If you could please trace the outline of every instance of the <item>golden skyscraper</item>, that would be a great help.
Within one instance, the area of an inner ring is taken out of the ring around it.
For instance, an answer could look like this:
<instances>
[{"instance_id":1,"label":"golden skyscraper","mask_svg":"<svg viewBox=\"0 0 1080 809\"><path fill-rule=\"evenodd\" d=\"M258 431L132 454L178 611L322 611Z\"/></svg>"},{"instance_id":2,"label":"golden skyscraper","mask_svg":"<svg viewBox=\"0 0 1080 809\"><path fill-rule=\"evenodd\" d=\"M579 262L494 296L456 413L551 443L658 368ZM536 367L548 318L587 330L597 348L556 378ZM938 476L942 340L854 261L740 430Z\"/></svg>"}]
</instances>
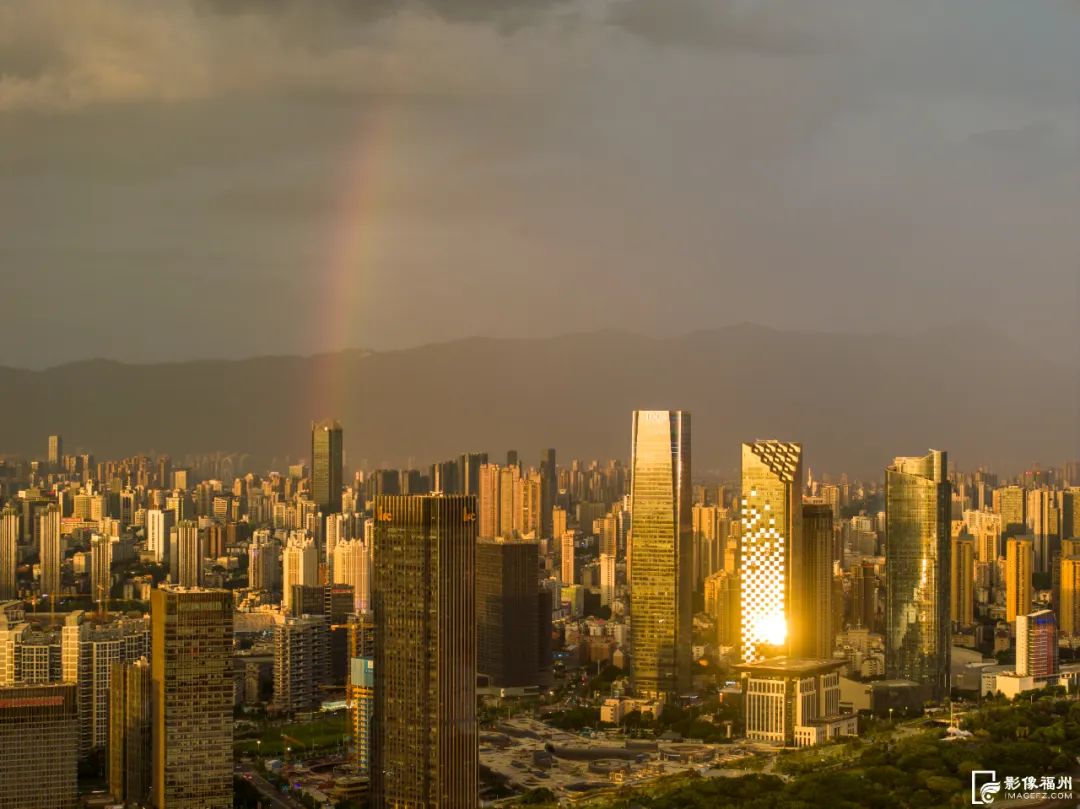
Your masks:
<instances>
[{"instance_id":1,"label":"golden skyscraper","mask_svg":"<svg viewBox=\"0 0 1080 809\"><path fill-rule=\"evenodd\" d=\"M950 600L952 623L962 626L969 626L974 623L974 575L975 539L960 537L952 539L951 558L952 556Z\"/></svg>"},{"instance_id":2,"label":"golden skyscraper","mask_svg":"<svg viewBox=\"0 0 1080 809\"><path fill-rule=\"evenodd\" d=\"M786 654L790 641L804 632L799 617L793 613L792 573L800 563L803 546L803 517L801 501L802 471L802 449L800 444L770 440L742 444L742 472L740 562L741 613L740 620L741 659L747 663L778 654Z\"/></svg>"},{"instance_id":3,"label":"golden skyscraper","mask_svg":"<svg viewBox=\"0 0 1080 809\"><path fill-rule=\"evenodd\" d=\"M1034 564L1034 549L1030 539L1013 539L1006 541L1006 618L1008 622L1015 622L1017 614L1026 614L1030 612L1033 594L1032 589L1032 576Z\"/></svg>"},{"instance_id":4,"label":"golden skyscraper","mask_svg":"<svg viewBox=\"0 0 1080 809\"><path fill-rule=\"evenodd\" d=\"M151 799L157 809L231 809L233 794L232 746L233 742L233 600L230 591L201 588L162 587L151 591L151 668L153 711L152 741L153 751L153 783Z\"/></svg>"},{"instance_id":5,"label":"golden skyscraper","mask_svg":"<svg viewBox=\"0 0 1080 809\"><path fill-rule=\"evenodd\" d=\"M373 606L375 625L373 745L371 770L372 807L440 807L444 809L471 809L478 804L478 731L476 713L477 656L475 599L476 591L477 500L475 496L380 496L375 499Z\"/></svg>"},{"instance_id":6,"label":"golden skyscraper","mask_svg":"<svg viewBox=\"0 0 1080 809\"><path fill-rule=\"evenodd\" d=\"M950 569L951 489L947 476L947 453L932 449L928 455L921 457L898 457L886 471L886 669L888 677L914 680L930 687L934 699L941 699L948 695L950 655Z\"/></svg>"},{"instance_id":7,"label":"golden skyscraper","mask_svg":"<svg viewBox=\"0 0 1080 809\"><path fill-rule=\"evenodd\" d=\"M631 617L632 683L635 691L640 696L677 695L690 686L692 614L692 538L690 465L691 431L690 413L682 411L634 411L632 421L630 607Z\"/></svg>"},{"instance_id":8,"label":"golden skyscraper","mask_svg":"<svg viewBox=\"0 0 1080 809\"><path fill-rule=\"evenodd\" d=\"M19 513L13 504L8 503L0 513L0 600L14 599L18 593L16 573L18 558Z\"/></svg>"},{"instance_id":9,"label":"golden skyscraper","mask_svg":"<svg viewBox=\"0 0 1080 809\"><path fill-rule=\"evenodd\" d=\"M1060 597L1059 618L1059 631L1062 636L1074 638L1080 634L1080 556L1065 556L1060 561Z\"/></svg>"}]
</instances>

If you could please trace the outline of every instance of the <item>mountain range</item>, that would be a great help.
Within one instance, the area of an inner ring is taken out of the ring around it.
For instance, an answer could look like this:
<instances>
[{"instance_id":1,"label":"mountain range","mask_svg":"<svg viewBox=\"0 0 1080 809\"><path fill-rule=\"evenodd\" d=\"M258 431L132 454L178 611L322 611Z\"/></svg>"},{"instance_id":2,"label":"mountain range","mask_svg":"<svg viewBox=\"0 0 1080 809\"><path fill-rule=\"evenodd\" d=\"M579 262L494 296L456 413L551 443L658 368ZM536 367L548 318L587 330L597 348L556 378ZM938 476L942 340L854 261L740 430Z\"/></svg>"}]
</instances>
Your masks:
<instances>
[{"instance_id":1,"label":"mountain range","mask_svg":"<svg viewBox=\"0 0 1080 809\"><path fill-rule=\"evenodd\" d=\"M629 458L630 410L679 408L692 411L694 471L730 475L738 469L740 441L770 437L804 442L805 465L817 471L876 477L895 455L924 454L929 447L945 449L961 470L983 465L1009 473L1038 461L1047 466L1080 457L1080 366L1075 348L1037 352L979 327L955 327L908 335L857 335L786 331L745 324L663 338L611 330L541 339L471 338L395 351L348 350L308 357L286 356L136 365L104 360L76 362L39 371L0 367L0 453L43 457L48 433L61 432L67 452L88 451L103 459L143 452L166 452L175 457L218 450L250 454L253 468L307 457L310 421L332 416L343 423L348 466L420 466L468 451L487 450L494 461L516 447L526 463L536 463L542 447L556 447L560 460Z\"/></svg>"}]
</instances>

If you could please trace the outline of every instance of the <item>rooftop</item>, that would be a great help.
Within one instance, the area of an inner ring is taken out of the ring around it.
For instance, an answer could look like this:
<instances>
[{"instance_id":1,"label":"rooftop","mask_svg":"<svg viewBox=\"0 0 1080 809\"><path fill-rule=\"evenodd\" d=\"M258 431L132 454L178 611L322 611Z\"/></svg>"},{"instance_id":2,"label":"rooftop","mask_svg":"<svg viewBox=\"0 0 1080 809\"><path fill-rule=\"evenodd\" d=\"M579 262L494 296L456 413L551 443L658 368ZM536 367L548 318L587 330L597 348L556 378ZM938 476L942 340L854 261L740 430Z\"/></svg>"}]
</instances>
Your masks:
<instances>
[{"instance_id":1,"label":"rooftop","mask_svg":"<svg viewBox=\"0 0 1080 809\"><path fill-rule=\"evenodd\" d=\"M750 673L800 674L823 673L837 669L845 665L846 661L842 659L822 659L777 657L751 663L737 664L736 669Z\"/></svg>"}]
</instances>

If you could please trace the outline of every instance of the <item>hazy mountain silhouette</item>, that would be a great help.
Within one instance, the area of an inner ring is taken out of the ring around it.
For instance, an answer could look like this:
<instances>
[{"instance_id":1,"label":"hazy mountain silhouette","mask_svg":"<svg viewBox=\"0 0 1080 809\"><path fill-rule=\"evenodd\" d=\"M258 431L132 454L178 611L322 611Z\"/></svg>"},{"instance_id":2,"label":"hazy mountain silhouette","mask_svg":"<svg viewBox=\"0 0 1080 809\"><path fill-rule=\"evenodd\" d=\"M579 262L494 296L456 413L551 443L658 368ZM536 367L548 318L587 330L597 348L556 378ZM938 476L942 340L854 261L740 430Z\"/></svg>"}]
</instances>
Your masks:
<instances>
[{"instance_id":1,"label":"hazy mountain silhouette","mask_svg":"<svg viewBox=\"0 0 1080 809\"><path fill-rule=\"evenodd\" d=\"M664 339L611 331L530 340L474 338L392 352L347 351L310 357L279 357L142 365L93 360L37 371L0 368L0 452L43 456L48 432L62 432L68 452L81 448L103 458L154 450L174 455L220 450L250 453L258 469L273 458L306 456L310 421L332 415L344 424L349 465L421 465L468 450L486 450L499 460L507 448L518 448L527 464L535 462L542 447L556 446L562 459L628 458L632 408L683 408L692 411L694 470L737 470L740 441L763 436L803 441L808 465L817 470L875 476L894 456L943 447L964 470L984 464L1009 472L1036 461L1051 465L1080 456L1080 376L1074 348L1059 355L1028 350L985 330L962 326L909 336L785 332L746 324Z\"/></svg>"}]
</instances>

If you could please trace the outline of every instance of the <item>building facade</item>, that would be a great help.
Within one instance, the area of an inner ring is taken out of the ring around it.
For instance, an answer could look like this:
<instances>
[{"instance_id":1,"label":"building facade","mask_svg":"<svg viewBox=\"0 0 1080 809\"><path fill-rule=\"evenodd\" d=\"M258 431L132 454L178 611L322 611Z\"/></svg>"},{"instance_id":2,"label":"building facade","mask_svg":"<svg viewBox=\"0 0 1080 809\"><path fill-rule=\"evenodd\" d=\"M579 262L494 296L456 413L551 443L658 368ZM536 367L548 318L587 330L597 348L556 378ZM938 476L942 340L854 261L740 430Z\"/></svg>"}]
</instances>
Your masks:
<instances>
[{"instance_id":1,"label":"building facade","mask_svg":"<svg viewBox=\"0 0 1080 809\"><path fill-rule=\"evenodd\" d=\"M676 696L690 686L692 603L691 421L688 411L634 411L632 421L631 512L632 535L629 568L631 626L632 684L637 696Z\"/></svg>"},{"instance_id":2,"label":"building facade","mask_svg":"<svg viewBox=\"0 0 1080 809\"><path fill-rule=\"evenodd\" d=\"M924 457L898 457L886 471L886 671L889 679L907 679L929 686L933 700L948 696L951 637L950 628L950 588L951 490L947 475L947 453L934 450Z\"/></svg>"},{"instance_id":3,"label":"building facade","mask_svg":"<svg viewBox=\"0 0 1080 809\"><path fill-rule=\"evenodd\" d=\"M372 796L373 807L438 806L447 809L473 809L478 803L478 734L476 714L476 498L472 496L382 496L375 499L373 608L375 631Z\"/></svg>"},{"instance_id":4,"label":"building facade","mask_svg":"<svg viewBox=\"0 0 1080 809\"><path fill-rule=\"evenodd\" d=\"M200 588L162 587L151 591L152 656L151 661L153 717L152 730L153 772L151 802L158 809L231 809L233 798L233 722L234 680L232 670L233 636L233 600L229 591Z\"/></svg>"},{"instance_id":5,"label":"building facade","mask_svg":"<svg viewBox=\"0 0 1080 809\"><path fill-rule=\"evenodd\" d=\"M801 497L802 475L802 449L800 444L770 440L761 440L742 444L742 469L740 555L740 632L741 660L750 662L778 653L785 653L791 640L808 634L805 624L792 608L799 601L793 591L794 581L792 574L802 562L803 526Z\"/></svg>"},{"instance_id":6,"label":"building facade","mask_svg":"<svg viewBox=\"0 0 1080 809\"><path fill-rule=\"evenodd\" d=\"M31 809L35 807L54 809L74 809L77 803L78 721L75 686L71 684L51 684L0 688L0 809Z\"/></svg>"}]
</instances>

